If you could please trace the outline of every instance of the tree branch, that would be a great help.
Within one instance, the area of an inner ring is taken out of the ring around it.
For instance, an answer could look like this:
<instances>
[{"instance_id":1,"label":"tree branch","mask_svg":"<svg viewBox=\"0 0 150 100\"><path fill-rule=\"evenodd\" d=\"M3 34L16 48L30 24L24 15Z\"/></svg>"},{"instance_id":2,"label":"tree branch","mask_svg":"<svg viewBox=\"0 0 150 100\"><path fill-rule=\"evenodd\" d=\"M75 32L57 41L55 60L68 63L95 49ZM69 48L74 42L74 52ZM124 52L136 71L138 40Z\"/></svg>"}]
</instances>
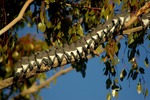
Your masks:
<instances>
[{"instance_id":1,"label":"tree branch","mask_svg":"<svg viewBox=\"0 0 150 100\"><path fill-rule=\"evenodd\" d=\"M133 24L138 18L138 16L139 16L144 13L145 13L148 8L150 8L150 2L147 2L144 6L140 8L136 14L131 17L133 18L129 19L131 20L126 23L125 22L125 26L126 28Z\"/></svg>"},{"instance_id":2,"label":"tree branch","mask_svg":"<svg viewBox=\"0 0 150 100\"><path fill-rule=\"evenodd\" d=\"M28 94L33 93L45 87L51 82L55 79L63 74L65 74L73 70L73 67L71 66L63 70L61 70L51 77L45 81L38 85L35 83L37 82L33 83L33 84L30 88L24 91L23 91L13 98L20 96L21 94L23 96ZM140 27L138 27L131 29L123 31L123 34L127 34L126 33L128 34L139 31L143 28L142 27L141 25ZM105 50L105 49L101 47L100 50L101 48L101 52L95 54L99 54L97 56L101 54L100 53L104 52ZM120 35L119 37L118 35L117 42L121 40L120 39L124 38ZM92 58L92 56L88 56L88 59Z\"/></svg>"},{"instance_id":3,"label":"tree branch","mask_svg":"<svg viewBox=\"0 0 150 100\"><path fill-rule=\"evenodd\" d=\"M25 11L29 5L33 0L27 0L23 7L22 8L19 14L15 19L2 29L0 31L0 35L1 35L9 29L14 25L20 20L21 20L23 15Z\"/></svg>"},{"instance_id":4,"label":"tree branch","mask_svg":"<svg viewBox=\"0 0 150 100\"><path fill-rule=\"evenodd\" d=\"M7 87L13 85L11 84L15 84L15 82L13 82L13 77L9 77L11 78L8 78L4 80L0 81L0 90ZM27 75L26 76L19 79L18 82L18 83L23 81L28 78L32 77L36 75L38 75L38 73L36 73L36 69L33 69L31 72L27 73ZM128 35L134 32L135 32L139 31L143 29L142 26L137 27L132 29L130 29L123 31L123 34L128 34ZM42 65L40 71L40 73L45 72L50 70L50 68L46 66ZM53 68L58 67L58 62L54 62L54 65L52 66ZM66 59L63 59L62 66L65 65L66 65ZM120 40L122 37L122 35L119 35L118 39ZM88 58L92 58L92 56L90 55L88 56L86 57ZM103 48L101 48L102 52L101 53L104 51ZM74 59L71 61L73 62L76 60Z\"/></svg>"},{"instance_id":5,"label":"tree branch","mask_svg":"<svg viewBox=\"0 0 150 100\"><path fill-rule=\"evenodd\" d=\"M123 34L126 35L130 35L132 33L140 31L143 29L143 26L139 26L137 27L123 31Z\"/></svg>"},{"instance_id":6,"label":"tree branch","mask_svg":"<svg viewBox=\"0 0 150 100\"><path fill-rule=\"evenodd\" d=\"M37 86L36 82L28 89L24 91L21 92L21 93L14 97L14 98L19 96L22 95L23 96L28 94L33 93L45 87L51 82L55 79L63 74L65 74L73 70L74 68L71 66L63 70L61 70L51 77L45 81L38 85ZM102 50L101 51L99 54L105 51L105 49L101 47ZM90 59L93 57L90 55L86 58Z\"/></svg>"},{"instance_id":7,"label":"tree branch","mask_svg":"<svg viewBox=\"0 0 150 100\"><path fill-rule=\"evenodd\" d=\"M10 78L0 81L0 90L9 86L16 83L16 82L13 81L13 77L10 77ZM37 72L36 74L36 69L33 69L32 71L26 74L27 75L23 77L18 80L18 82L21 82L28 78L32 77L38 74ZM135 28L123 31L123 34L131 34L131 33L139 31L143 29L141 25L140 27L137 27L137 29ZM138 12L137 15L140 16L138 15L142 14L143 11L147 11L145 10L148 9L150 6L150 2L148 3L141 8ZM42 65L40 71L40 73L43 72L49 71L51 69L49 67ZM55 61L53 66L52 67L52 68L60 66L59 65L57 61ZM132 18L128 23L131 23L125 25L125 27L131 26L129 25L132 24L133 22ZM62 63L62 67L64 65L66 65L66 59L63 59ZM76 60L74 59L73 58L71 62L74 62ZM88 57L92 57L90 54ZM132 23L129 22L131 21ZM139 13L140 11L141 13Z\"/></svg>"},{"instance_id":8,"label":"tree branch","mask_svg":"<svg viewBox=\"0 0 150 100\"><path fill-rule=\"evenodd\" d=\"M73 70L73 67L71 66L63 70L61 70L51 77L45 81L38 85L37 86L36 82L28 89L22 92L16 96L14 97L18 97L19 95L23 95L21 96L25 95L36 92L37 91L45 87L51 82L55 79L63 74L67 73Z\"/></svg>"}]
</instances>

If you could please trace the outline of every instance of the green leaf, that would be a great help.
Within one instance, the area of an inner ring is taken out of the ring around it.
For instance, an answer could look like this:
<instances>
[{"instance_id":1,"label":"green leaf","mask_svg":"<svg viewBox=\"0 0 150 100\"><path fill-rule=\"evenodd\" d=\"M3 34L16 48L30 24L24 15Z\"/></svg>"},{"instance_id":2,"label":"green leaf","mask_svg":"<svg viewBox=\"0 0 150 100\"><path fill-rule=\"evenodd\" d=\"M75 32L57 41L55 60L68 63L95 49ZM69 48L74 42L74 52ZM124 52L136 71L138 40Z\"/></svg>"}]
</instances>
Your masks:
<instances>
[{"instance_id":1,"label":"green leaf","mask_svg":"<svg viewBox=\"0 0 150 100\"><path fill-rule=\"evenodd\" d=\"M119 1L121 0L114 0L119 6L121 2Z\"/></svg>"},{"instance_id":2,"label":"green leaf","mask_svg":"<svg viewBox=\"0 0 150 100\"><path fill-rule=\"evenodd\" d=\"M48 4L50 3L50 0L45 0L45 3Z\"/></svg>"},{"instance_id":3,"label":"green leaf","mask_svg":"<svg viewBox=\"0 0 150 100\"><path fill-rule=\"evenodd\" d=\"M42 11L40 13L40 18L43 23L44 21L44 15Z\"/></svg>"},{"instance_id":4,"label":"green leaf","mask_svg":"<svg viewBox=\"0 0 150 100\"><path fill-rule=\"evenodd\" d=\"M42 31L43 32L45 32L46 28L46 25L45 24L40 22L39 24L38 22L38 29Z\"/></svg>"},{"instance_id":5,"label":"green leaf","mask_svg":"<svg viewBox=\"0 0 150 100\"><path fill-rule=\"evenodd\" d=\"M146 89L144 96L145 97L149 96L148 95L148 89Z\"/></svg>"},{"instance_id":6,"label":"green leaf","mask_svg":"<svg viewBox=\"0 0 150 100\"><path fill-rule=\"evenodd\" d=\"M52 25L52 23L48 21L46 23L47 28L50 28Z\"/></svg>"},{"instance_id":7,"label":"green leaf","mask_svg":"<svg viewBox=\"0 0 150 100\"><path fill-rule=\"evenodd\" d=\"M105 13L105 9L104 6L101 10L100 18L101 16L101 19L104 15ZM105 16L105 18L106 18L106 17Z\"/></svg>"},{"instance_id":8,"label":"green leaf","mask_svg":"<svg viewBox=\"0 0 150 100\"><path fill-rule=\"evenodd\" d=\"M105 62L105 66L106 66L104 74L105 75L107 76L109 71L111 71L111 66L110 62L106 61L108 62Z\"/></svg>"},{"instance_id":9,"label":"green leaf","mask_svg":"<svg viewBox=\"0 0 150 100\"><path fill-rule=\"evenodd\" d=\"M80 34L78 35L83 36L84 35L82 26L80 25L82 24L77 24L77 34Z\"/></svg>"},{"instance_id":10,"label":"green leaf","mask_svg":"<svg viewBox=\"0 0 150 100\"><path fill-rule=\"evenodd\" d=\"M12 58L15 59L17 59L19 55L20 54L16 51L15 50L12 54Z\"/></svg>"},{"instance_id":11,"label":"green leaf","mask_svg":"<svg viewBox=\"0 0 150 100\"><path fill-rule=\"evenodd\" d=\"M112 83L111 79L109 77L106 81L106 89L109 89Z\"/></svg>"},{"instance_id":12,"label":"green leaf","mask_svg":"<svg viewBox=\"0 0 150 100\"><path fill-rule=\"evenodd\" d=\"M112 96L118 98L118 91L116 90L112 90Z\"/></svg>"},{"instance_id":13,"label":"green leaf","mask_svg":"<svg viewBox=\"0 0 150 100\"><path fill-rule=\"evenodd\" d=\"M102 47L101 45L97 47L95 51L100 54L103 52ZM102 56L100 62L104 62L104 58Z\"/></svg>"},{"instance_id":14,"label":"green leaf","mask_svg":"<svg viewBox=\"0 0 150 100\"><path fill-rule=\"evenodd\" d=\"M8 49L8 45L6 44L2 49L3 53L4 52Z\"/></svg>"},{"instance_id":15,"label":"green leaf","mask_svg":"<svg viewBox=\"0 0 150 100\"><path fill-rule=\"evenodd\" d=\"M118 64L119 62L120 61L118 57L116 57L112 59L112 65L114 66Z\"/></svg>"},{"instance_id":16,"label":"green leaf","mask_svg":"<svg viewBox=\"0 0 150 100\"><path fill-rule=\"evenodd\" d=\"M134 72L132 78L134 80L137 78L138 72Z\"/></svg>"},{"instance_id":17,"label":"green leaf","mask_svg":"<svg viewBox=\"0 0 150 100\"><path fill-rule=\"evenodd\" d=\"M150 66L149 65L149 62L147 57L146 57L144 62L146 67Z\"/></svg>"},{"instance_id":18,"label":"green leaf","mask_svg":"<svg viewBox=\"0 0 150 100\"><path fill-rule=\"evenodd\" d=\"M130 0L131 7L132 6L133 6L137 4L137 1L135 0Z\"/></svg>"},{"instance_id":19,"label":"green leaf","mask_svg":"<svg viewBox=\"0 0 150 100\"><path fill-rule=\"evenodd\" d=\"M120 80L123 81L123 80L127 74L126 70L124 69L123 69L120 74Z\"/></svg>"},{"instance_id":20,"label":"green leaf","mask_svg":"<svg viewBox=\"0 0 150 100\"><path fill-rule=\"evenodd\" d=\"M141 67L140 66L139 70L141 74L142 74L146 73L144 72L145 70Z\"/></svg>"},{"instance_id":21,"label":"green leaf","mask_svg":"<svg viewBox=\"0 0 150 100\"><path fill-rule=\"evenodd\" d=\"M111 100L111 94L109 92L107 95L107 100Z\"/></svg>"},{"instance_id":22,"label":"green leaf","mask_svg":"<svg viewBox=\"0 0 150 100\"><path fill-rule=\"evenodd\" d=\"M0 63L3 62L4 59L1 55L0 58Z\"/></svg>"},{"instance_id":23,"label":"green leaf","mask_svg":"<svg viewBox=\"0 0 150 100\"><path fill-rule=\"evenodd\" d=\"M111 75L114 76L116 75L116 71L114 67L111 67Z\"/></svg>"},{"instance_id":24,"label":"green leaf","mask_svg":"<svg viewBox=\"0 0 150 100\"><path fill-rule=\"evenodd\" d=\"M128 45L129 45L134 42L133 36L131 35L129 35L128 38Z\"/></svg>"},{"instance_id":25,"label":"green leaf","mask_svg":"<svg viewBox=\"0 0 150 100\"><path fill-rule=\"evenodd\" d=\"M121 88L114 83L112 86L112 90L116 90L119 91L120 89Z\"/></svg>"},{"instance_id":26,"label":"green leaf","mask_svg":"<svg viewBox=\"0 0 150 100\"><path fill-rule=\"evenodd\" d=\"M55 0L50 0L51 3L55 2Z\"/></svg>"},{"instance_id":27,"label":"green leaf","mask_svg":"<svg viewBox=\"0 0 150 100\"><path fill-rule=\"evenodd\" d=\"M133 76L133 70L131 69L128 75L127 79L128 79Z\"/></svg>"},{"instance_id":28,"label":"green leaf","mask_svg":"<svg viewBox=\"0 0 150 100\"><path fill-rule=\"evenodd\" d=\"M140 94L142 91L142 87L140 83L138 83L137 88L137 92Z\"/></svg>"},{"instance_id":29,"label":"green leaf","mask_svg":"<svg viewBox=\"0 0 150 100\"><path fill-rule=\"evenodd\" d=\"M59 29L61 28L61 21L57 24L56 28Z\"/></svg>"}]
</instances>

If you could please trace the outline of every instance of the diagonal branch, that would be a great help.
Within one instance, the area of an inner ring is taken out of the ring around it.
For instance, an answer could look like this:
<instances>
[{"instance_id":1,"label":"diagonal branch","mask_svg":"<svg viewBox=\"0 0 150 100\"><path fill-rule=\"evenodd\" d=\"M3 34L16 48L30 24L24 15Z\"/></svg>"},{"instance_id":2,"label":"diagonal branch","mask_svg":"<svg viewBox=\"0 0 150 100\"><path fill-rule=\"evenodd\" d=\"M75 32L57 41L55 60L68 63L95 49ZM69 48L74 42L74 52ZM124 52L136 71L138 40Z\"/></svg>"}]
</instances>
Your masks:
<instances>
[{"instance_id":1,"label":"diagonal branch","mask_svg":"<svg viewBox=\"0 0 150 100\"><path fill-rule=\"evenodd\" d=\"M36 92L37 91L45 87L51 82L55 79L63 74L65 74L73 70L73 67L71 66L63 70L61 70L51 77L42 83L38 85L36 83L32 83L34 84L28 89L24 91L23 91L16 96L14 97L17 97L21 95L25 95ZM139 31L142 29L142 26L138 27L132 29L126 30L125 29L124 34L128 34ZM105 51L105 49L101 47L100 50L101 48L101 52L97 53L99 55L101 55L99 54ZM120 35L117 40L118 41L120 41L121 38L124 38ZM90 55L88 59L92 58L90 57Z\"/></svg>"},{"instance_id":2,"label":"diagonal branch","mask_svg":"<svg viewBox=\"0 0 150 100\"><path fill-rule=\"evenodd\" d=\"M51 82L55 79L63 74L67 73L73 70L73 67L71 66L63 70L61 70L51 77L45 81L38 85L35 83L28 89L24 91L19 94L18 93L18 97L20 95L25 95L36 92L37 91L45 87ZM16 97L17 97L17 96L16 95Z\"/></svg>"},{"instance_id":3,"label":"diagonal branch","mask_svg":"<svg viewBox=\"0 0 150 100\"><path fill-rule=\"evenodd\" d=\"M11 78L8 78L4 80L0 81L0 90L7 87L13 85L11 84L15 84L14 80L13 82L13 77L9 77ZM19 79L18 82L21 82L28 78L38 75L39 73L36 73L36 69L33 69L31 72L27 73L28 74L24 77ZM143 29L141 25L140 27L136 27L136 28L130 29L123 31L123 34L130 34L134 32L136 32L142 30ZM48 67L43 65L42 67L41 65L40 73L48 71L51 69ZM62 67L64 65L66 65L66 61L67 60L63 59L62 63ZM54 63L53 67L58 67L58 62L54 62ZM122 37L122 35L119 35L118 39L119 41ZM88 55L87 57L88 59L93 57L91 56L93 55ZM104 51L102 47L101 50L102 52L101 53ZM140 28L140 30L139 29L137 30L135 29L138 28ZM71 61L74 62L74 60Z\"/></svg>"},{"instance_id":4,"label":"diagonal branch","mask_svg":"<svg viewBox=\"0 0 150 100\"><path fill-rule=\"evenodd\" d=\"M69 67L63 70L61 70L51 77L45 81L38 85L36 83L32 83L34 84L28 89L22 92L16 96L13 98L15 98L21 95L25 95L36 92L37 91L45 87L51 82L58 77L71 71L74 69L72 66ZM101 47L101 52L99 52L99 54L105 51L105 49ZM92 58L92 57L91 55L86 58L90 59Z\"/></svg>"},{"instance_id":5,"label":"diagonal branch","mask_svg":"<svg viewBox=\"0 0 150 100\"><path fill-rule=\"evenodd\" d=\"M11 78L8 78L0 82L0 89L2 89L12 85L13 83L14 85L13 78L14 77L9 77ZM34 76L38 74L37 72L36 74L36 70L37 69L33 70L29 73L27 73L26 78L29 78ZM129 29L122 32L125 34L129 34L135 32L140 31L140 30L136 30L136 28L132 29ZM49 67L46 67L45 66L41 67L41 71L40 69L41 72L45 72L50 70ZM55 61L54 67L57 67L58 63L56 62ZM19 82L21 82L25 79L19 79L18 83ZM119 38L119 40L123 37L121 35L117 38ZM140 27L141 31L143 29L141 27L143 26L140 26ZM88 58L92 57L91 54ZM104 51L102 47L101 50L102 51ZM67 61L62 61L65 62ZM138 26L137 28L139 28Z\"/></svg>"},{"instance_id":6,"label":"diagonal branch","mask_svg":"<svg viewBox=\"0 0 150 100\"><path fill-rule=\"evenodd\" d=\"M2 29L0 31L0 35L1 35L8 30L20 20L21 20L23 15L25 11L29 5L33 0L27 0L23 7L22 8L20 12L16 18L6 26Z\"/></svg>"},{"instance_id":7,"label":"diagonal branch","mask_svg":"<svg viewBox=\"0 0 150 100\"><path fill-rule=\"evenodd\" d=\"M140 15L146 12L146 10L150 8L150 2L147 2L144 6L140 8L136 14L131 17L130 22L129 20L126 24L125 22L125 27L129 27L131 25L137 20Z\"/></svg>"},{"instance_id":8,"label":"diagonal branch","mask_svg":"<svg viewBox=\"0 0 150 100\"><path fill-rule=\"evenodd\" d=\"M16 82L13 81L13 77L11 77L2 81L0 81L0 90L9 86L16 83ZM37 72L36 74L36 69L33 69L32 71L26 74L26 76L19 79L18 82L21 82L28 78L32 77L38 74ZM127 31L126 30L122 32L125 34L130 34L130 33L139 31L143 29L142 25L141 27L140 25L140 29L137 30L133 29L134 30L130 29ZM42 65L44 66L41 66L40 73L45 72L50 70L50 68L46 66ZM55 61L53 67L58 67L59 65L57 61ZM63 65L61 66L66 65L66 61L67 60L63 59L62 64ZM147 4L149 4L150 5L150 2L146 4L145 6L146 6L144 11L146 11L146 8L147 10L150 6L148 6L147 8ZM127 25L124 26L126 27L131 26L129 25L131 24L127 24ZM76 60L74 59L70 62L74 62ZM142 6L142 12L143 10L144 6L143 8ZM92 57L90 54L89 57ZM141 14L143 13L139 13L139 15ZM130 23L130 22L131 21L127 22ZM132 19L131 20L132 22Z\"/></svg>"}]
</instances>

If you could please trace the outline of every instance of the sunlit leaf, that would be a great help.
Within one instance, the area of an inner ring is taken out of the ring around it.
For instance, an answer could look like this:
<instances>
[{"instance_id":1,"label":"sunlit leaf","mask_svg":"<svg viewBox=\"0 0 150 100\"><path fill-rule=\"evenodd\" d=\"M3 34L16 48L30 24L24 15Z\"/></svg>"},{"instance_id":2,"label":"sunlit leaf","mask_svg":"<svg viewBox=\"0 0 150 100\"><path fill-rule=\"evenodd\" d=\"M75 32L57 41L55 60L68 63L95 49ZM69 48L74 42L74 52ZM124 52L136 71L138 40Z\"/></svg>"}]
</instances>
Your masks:
<instances>
[{"instance_id":1,"label":"sunlit leaf","mask_svg":"<svg viewBox=\"0 0 150 100\"><path fill-rule=\"evenodd\" d=\"M118 83L118 78L115 78L114 82L117 83Z\"/></svg>"},{"instance_id":2,"label":"sunlit leaf","mask_svg":"<svg viewBox=\"0 0 150 100\"><path fill-rule=\"evenodd\" d=\"M129 35L128 38L128 45L129 45L134 42L133 36L131 35Z\"/></svg>"},{"instance_id":3,"label":"sunlit leaf","mask_svg":"<svg viewBox=\"0 0 150 100\"><path fill-rule=\"evenodd\" d=\"M4 52L8 49L8 45L6 44L2 49L3 53Z\"/></svg>"},{"instance_id":4,"label":"sunlit leaf","mask_svg":"<svg viewBox=\"0 0 150 100\"><path fill-rule=\"evenodd\" d=\"M91 15L94 15L94 10L92 10L88 13Z\"/></svg>"},{"instance_id":5,"label":"sunlit leaf","mask_svg":"<svg viewBox=\"0 0 150 100\"><path fill-rule=\"evenodd\" d=\"M149 65L149 62L147 57L146 57L144 62L146 67L150 66Z\"/></svg>"},{"instance_id":6,"label":"sunlit leaf","mask_svg":"<svg viewBox=\"0 0 150 100\"><path fill-rule=\"evenodd\" d=\"M120 0L113 0L119 5L120 5Z\"/></svg>"},{"instance_id":7,"label":"sunlit leaf","mask_svg":"<svg viewBox=\"0 0 150 100\"><path fill-rule=\"evenodd\" d=\"M144 96L147 97L148 95L148 89L146 89Z\"/></svg>"},{"instance_id":8,"label":"sunlit leaf","mask_svg":"<svg viewBox=\"0 0 150 100\"><path fill-rule=\"evenodd\" d=\"M75 35L73 35L70 41L73 42L78 40L79 38L79 36Z\"/></svg>"},{"instance_id":9,"label":"sunlit leaf","mask_svg":"<svg viewBox=\"0 0 150 100\"><path fill-rule=\"evenodd\" d=\"M107 100L111 100L111 94L109 92L107 95Z\"/></svg>"},{"instance_id":10,"label":"sunlit leaf","mask_svg":"<svg viewBox=\"0 0 150 100\"><path fill-rule=\"evenodd\" d=\"M103 52L102 46L101 45L97 47L95 51L100 54L101 53ZM103 61L102 57L101 59L101 63Z\"/></svg>"},{"instance_id":11,"label":"sunlit leaf","mask_svg":"<svg viewBox=\"0 0 150 100\"><path fill-rule=\"evenodd\" d=\"M44 15L42 10L40 13L40 18L43 23L44 21Z\"/></svg>"},{"instance_id":12,"label":"sunlit leaf","mask_svg":"<svg viewBox=\"0 0 150 100\"><path fill-rule=\"evenodd\" d=\"M82 24L77 24L77 34L79 34L79 36L83 36L84 35L82 26L80 25Z\"/></svg>"},{"instance_id":13,"label":"sunlit leaf","mask_svg":"<svg viewBox=\"0 0 150 100\"><path fill-rule=\"evenodd\" d=\"M133 6L137 4L137 1L135 0L129 0L132 7Z\"/></svg>"},{"instance_id":14,"label":"sunlit leaf","mask_svg":"<svg viewBox=\"0 0 150 100\"><path fill-rule=\"evenodd\" d=\"M52 25L52 23L48 21L46 23L47 28L50 28Z\"/></svg>"},{"instance_id":15,"label":"sunlit leaf","mask_svg":"<svg viewBox=\"0 0 150 100\"><path fill-rule=\"evenodd\" d=\"M54 0L48 0L52 3L56 1Z\"/></svg>"},{"instance_id":16,"label":"sunlit leaf","mask_svg":"<svg viewBox=\"0 0 150 100\"><path fill-rule=\"evenodd\" d=\"M50 3L50 0L45 0L45 3L48 4Z\"/></svg>"},{"instance_id":17,"label":"sunlit leaf","mask_svg":"<svg viewBox=\"0 0 150 100\"><path fill-rule=\"evenodd\" d=\"M7 73L11 72L12 69L10 65L11 65L11 61L9 59L8 62L5 66L6 68L6 72L9 72Z\"/></svg>"},{"instance_id":18,"label":"sunlit leaf","mask_svg":"<svg viewBox=\"0 0 150 100\"><path fill-rule=\"evenodd\" d=\"M38 22L38 29L42 31L43 33L46 29L46 25L45 24L40 22L39 24Z\"/></svg>"},{"instance_id":19,"label":"sunlit leaf","mask_svg":"<svg viewBox=\"0 0 150 100\"><path fill-rule=\"evenodd\" d=\"M103 7L101 11L101 17L104 16L105 12L105 8Z\"/></svg>"},{"instance_id":20,"label":"sunlit leaf","mask_svg":"<svg viewBox=\"0 0 150 100\"><path fill-rule=\"evenodd\" d=\"M14 51L12 54L13 59L17 59L19 55L18 51Z\"/></svg>"},{"instance_id":21,"label":"sunlit leaf","mask_svg":"<svg viewBox=\"0 0 150 100\"><path fill-rule=\"evenodd\" d=\"M140 83L138 83L137 88L137 92L140 94L142 91L142 87Z\"/></svg>"},{"instance_id":22,"label":"sunlit leaf","mask_svg":"<svg viewBox=\"0 0 150 100\"><path fill-rule=\"evenodd\" d=\"M114 90L112 90L112 96L118 98L118 91Z\"/></svg>"},{"instance_id":23,"label":"sunlit leaf","mask_svg":"<svg viewBox=\"0 0 150 100\"><path fill-rule=\"evenodd\" d=\"M120 80L123 81L123 80L127 74L126 70L124 69L123 69L120 74Z\"/></svg>"},{"instance_id":24,"label":"sunlit leaf","mask_svg":"<svg viewBox=\"0 0 150 100\"><path fill-rule=\"evenodd\" d=\"M61 22L59 22L56 27L56 29L60 29L61 27Z\"/></svg>"},{"instance_id":25,"label":"sunlit leaf","mask_svg":"<svg viewBox=\"0 0 150 100\"><path fill-rule=\"evenodd\" d=\"M112 59L112 65L114 66L118 64L120 60L119 59L118 57L114 57L116 58Z\"/></svg>"},{"instance_id":26,"label":"sunlit leaf","mask_svg":"<svg viewBox=\"0 0 150 100\"><path fill-rule=\"evenodd\" d=\"M3 62L3 58L4 57L0 56L0 62Z\"/></svg>"}]
</instances>

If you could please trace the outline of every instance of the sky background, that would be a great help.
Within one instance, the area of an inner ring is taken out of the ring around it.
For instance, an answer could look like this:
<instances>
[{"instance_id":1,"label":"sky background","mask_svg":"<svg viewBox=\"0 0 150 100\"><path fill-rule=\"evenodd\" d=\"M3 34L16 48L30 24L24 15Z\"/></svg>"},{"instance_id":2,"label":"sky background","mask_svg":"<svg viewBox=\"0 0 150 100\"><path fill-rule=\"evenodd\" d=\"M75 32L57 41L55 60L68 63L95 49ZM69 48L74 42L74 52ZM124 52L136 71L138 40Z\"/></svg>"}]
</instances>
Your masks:
<instances>
[{"instance_id":1,"label":"sky background","mask_svg":"<svg viewBox=\"0 0 150 100\"><path fill-rule=\"evenodd\" d=\"M68 73L57 78L56 84L52 83L51 83L49 88L45 88L41 90L40 95L42 96L43 100L106 100L107 93L112 91L108 90L106 90L106 85L105 83L108 77L103 75L103 69L105 66L100 60L101 56L99 57L95 57L89 60L88 60L86 72L86 76L84 79L81 74L82 73L78 73L74 70ZM122 83L119 79L119 83L122 87L122 90L120 91L119 92L118 100L144 100L144 96L142 94L138 94L136 88L138 82L138 78L134 82L132 79L128 80L126 76L124 80ZM143 49L140 45L140 54L141 54L140 58L136 58L138 59L138 64L144 68L146 69L144 76L146 83L145 85L149 90L150 91L150 68L146 68L144 64L144 60L146 55L145 52L144 47ZM125 68L130 69L131 65L126 57L126 53L124 56L123 51L125 47L124 43L124 39L120 41L121 43L121 49L119 53L119 57L121 61L122 56L126 61L126 65L125 65L120 62L117 66L118 73L118 77L119 77L121 69ZM18 32L19 37L21 37L27 34L28 33L32 33L32 34L37 36L37 38L44 40L42 32L37 34L36 28L34 27L31 28L27 26L23 29L25 31L19 30ZM47 78L52 77L50 76L54 75L54 71L52 70L48 72L47 73ZM148 47L148 46L150 43L150 41L146 41L144 44L145 47L150 51ZM146 100L150 100L150 93L149 94L146 98ZM149 54L147 56L150 60L150 54ZM112 100L116 100L116 98L112 98Z\"/></svg>"}]
</instances>

